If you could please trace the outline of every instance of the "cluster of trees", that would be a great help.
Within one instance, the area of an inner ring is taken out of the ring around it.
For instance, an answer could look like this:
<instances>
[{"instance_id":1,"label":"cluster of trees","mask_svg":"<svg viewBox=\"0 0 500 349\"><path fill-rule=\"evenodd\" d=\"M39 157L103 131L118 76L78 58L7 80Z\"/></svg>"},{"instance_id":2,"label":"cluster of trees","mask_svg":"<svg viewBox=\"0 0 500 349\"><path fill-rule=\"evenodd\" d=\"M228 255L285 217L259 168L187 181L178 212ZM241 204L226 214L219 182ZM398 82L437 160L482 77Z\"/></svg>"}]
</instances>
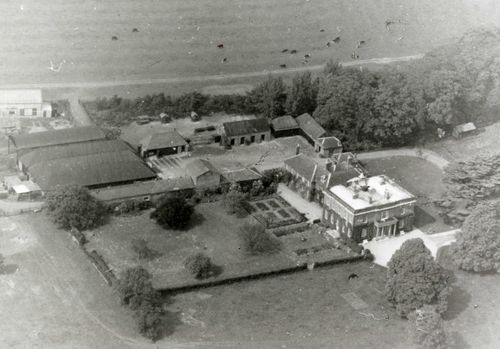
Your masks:
<instances>
[{"instance_id":1,"label":"cluster of trees","mask_svg":"<svg viewBox=\"0 0 500 349\"><path fill-rule=\"evenodd\" d=\"M386 296L390 303L394 305L401 317L409 319L411 322L415 341L427 349L440 349L449 348L451 344L443 329L441 315L446 311L451 287L452 276L451 272L444 269L437 263L421 239L412 239L404 242L399 250L394 253L388 264L386 287Z\"/></svg>"},{"instance_id":2,"label":"cluster of trees","mask_svg":"<svg viewBox=\"0 0 500 349\"><path fill-rule=\"evenodd\" d=\"M150 215L151 218L155 220L161 226L165 228L180 229L185 229L190 224L191 217L194 212L194 207L183 197L168 197L168 198L161 200L154 211Z\"/></svg>"}]
</instances>

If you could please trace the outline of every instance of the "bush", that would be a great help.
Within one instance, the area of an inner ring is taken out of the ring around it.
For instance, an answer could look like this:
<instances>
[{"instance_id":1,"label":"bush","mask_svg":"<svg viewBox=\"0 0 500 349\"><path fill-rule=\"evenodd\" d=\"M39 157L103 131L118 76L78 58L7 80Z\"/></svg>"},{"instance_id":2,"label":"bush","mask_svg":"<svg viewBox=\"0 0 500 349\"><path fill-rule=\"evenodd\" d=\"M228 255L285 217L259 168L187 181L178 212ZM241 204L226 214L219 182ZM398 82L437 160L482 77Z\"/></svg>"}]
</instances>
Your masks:
<instances>
[{"instance_id":1,"label":"bush","mask_svg":"<svg viewBox=\"0 0 500 349\"><path fill-rule=\"evenodd\" d=\"M240 229L243 242L243 246L245 251L251 255L266 254L271 254L279 252L282 248L281 241L266 232L264 227L260 225L254 225L246 224Z\"/></svg>"},{"instance_id":2,"label":"bush","mask_svg":"<svg viewBox=\"0 0 500 349\"><path fill-rule=\"evenodd\" d=\"M129 305L132 303L137 303L137 301L132 299L139 296L144 295L149 295L152 289L151 274L147 270L140 266L136 266L138 267L129 268L122 272L118 281L117 286L117 291L120 297L122 304Z\"/></svg>"},{"instance_id":3,"label":"bush","mask_svg":"<svg viewBox=\"0 0 500 349\"><path fill-rule=\"evenodd\" d=\"M236 184L232 184L228 192L224 196L223 203L227 213L231 214L235 214L239 217L245 217L248 213L246 209L246 204L248 200L248 194L242 192L240 186Z\"/></svg>"},{"instance_id":4,"label":"bush","mask_svg":"<svg viewBox=\"0 0 500 349\"><path fill-rule=\"evenodd\" d=\"M75 186L61 186L54 190L47 193L46 202L46 206L48 213L59 227L66 229L76 228L82 230L93 228L98 226L104 223L107 213L107 209L105 205L93 197L87 189L83 187Z\"/></svg>"},{"instance_id":5,"label":"bush","mask_svg":"<svg viewBox=\"0 0 500 349\"><path fill-rule=\"evenodd\" d=\"M151 260L159 256L161 254L160 253L152 249L147 246L147 242L143 239L133 239L131 243L132 249L137 255L140 259L144 259Z\"/></svg>"},{"instance_id":6,"label":"bush","mask_svg":"<svg viewBox=\"0 0 500 349\"><path fill-rule=\"evenodd\" d=\"M388 264L386 287L386 295L388 300L394 305L401 316L406 317L413 311L426 305L435 305L438 312L443 313L447 308L447 298L451 290L450 283L450 273L446 271L435 261L430 252L425 246L421 239L412 239L404 242L399 250L394 253Z\"/></svg>"},{"instance_id":7,"label":"bush","mask_svg":"<svg viewBox=\"0 0 500 349\"><path fill-rule=\"evenodd\" d=\"M449 349L452 347L447 338L443 326L442 320L440 315L433 306L426 305L410 314L409 319L412 323L412 327L411 330L415 343L427 349Z\"/></svg>"},{"instance_id":8,"label":"bush","mask_svg":"<svg viewBox=\"0 0 500 349\"><path fill-rule=\"evenodd\" d=\"M185 198L181 197L175 197L171 198L167 198L160 201L156 210L151 213L151 218L156 220L159 225L165 228L182 229L186 228L189 225L191 217L194 211L194 207L187 202Z\"/></svg>"},{"instance_id":9,"label":"bush","mask_svg":"<svg viewBox=\"0 0 500 349\"><path fill-rule=\"evenodd\" d=\"M185 268L197 279L203 279L208 277L213 276L213 266L211 261L209 257L203 253L198 253L188 257L185 262Z\"/></svg>"},{"instance_id":10,"label":"bush","mask_svg":"<svg viewBox=\"0 0 500 349\"><path fill-rule=\"evenodd\" d=\"M164 316L164 312L162 308L154 305L148 302L141 305L136 311L135 315L139 332L145 337L155 341L161 338L165 322L163 318Z\"/></svg>"}]
</instances>

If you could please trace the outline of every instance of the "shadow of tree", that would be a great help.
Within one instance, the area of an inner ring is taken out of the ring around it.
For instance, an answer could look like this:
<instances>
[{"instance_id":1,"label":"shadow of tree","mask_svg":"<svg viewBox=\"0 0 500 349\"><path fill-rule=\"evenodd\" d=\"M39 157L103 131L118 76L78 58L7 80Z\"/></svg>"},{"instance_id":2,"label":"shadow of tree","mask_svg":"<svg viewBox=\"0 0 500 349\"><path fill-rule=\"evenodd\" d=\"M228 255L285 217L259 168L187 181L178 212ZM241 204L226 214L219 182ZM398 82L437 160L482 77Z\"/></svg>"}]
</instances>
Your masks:
<instances>
[{"instance_id":1,"label":"shadow of tree","mask_svg":"<svg viewBox=\"0 0 500 349\"><path fill-rule=\"evenodd\" d=\"M20 267L16 264L7 264L0 266L0 275L7 275L15 273L19 268Z\"/></svg>"},{"instance_id":2,"label":"shadow of tree","mask_svg":"<svg viewBox=\"0 0 500 349\"><path fill-rule=\"evenodd\" d=\"M417 205L416 207L415 205L415 211L414 226L418 228L421 228L429 224L436 222L436 219L423 208Z\"/></svg>"},{"instance_id":3,"label":"shadow of tree","mask_svg":"<svg viewBox=\"0 0 500 349\"><path fill-rule=\"evenodd\" d=\"M180 230L183 231L189 230L197 226L201 225L205 221L205 217L200 213L195 211L192 215L189 224L183 229Z\"/></svg>"},{"instance_id":4,"label":"shadow of tree","mask_svg":"<svg viewBox=\"0 0 500 349\"><path fill-rule=\"evenodd\" d=\"M452 332L448 334L449 339L451 340L452 344L451 348L456 349L471 349L472 347L466 342L461 333L457 332Z\"/></svg>"},{"instance_id":5,"label":"shadow of tree","mask_svg":"<svg viewBox=\"0 0 500 349\"><path fill-rule=\"evenodd\" d=\"M169 337L170 336L175 333L176 328L182 324L181 317L181 312L174 312L166 310L163 317L164 325L164 329L163 329L161 338Z\"/></svg>"},{"instance_id":6,"label":"shadow of tree","mask_svg":"<svg viewBox=\"0 0 500 349\"><path fill-rule=\"evenodd\" d=\"M463 289L459 287L454 287L448 299L448 307L447 311L443 315L443 320L449 320L454 319L467 308L471 300L471 296L468 292Z\"/></svg>"}]
</instances>

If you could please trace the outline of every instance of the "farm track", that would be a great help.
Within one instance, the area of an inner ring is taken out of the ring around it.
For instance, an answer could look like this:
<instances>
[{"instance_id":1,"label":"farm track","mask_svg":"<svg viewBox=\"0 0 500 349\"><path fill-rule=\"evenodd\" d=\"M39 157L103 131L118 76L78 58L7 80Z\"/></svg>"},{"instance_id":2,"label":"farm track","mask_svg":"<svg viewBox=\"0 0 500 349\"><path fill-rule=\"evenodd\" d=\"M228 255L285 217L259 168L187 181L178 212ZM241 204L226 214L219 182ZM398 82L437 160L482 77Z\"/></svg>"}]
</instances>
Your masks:
<instances>
[{"instance_id":1,"label":"farm track","mask_svg":"<svg viewBox=\"0 0 500 349\"><path fill-rule=\"evenodd\" d=\"M176 84L178 83L220 81L233 79L261 77L269 75L283 75L308 71L317 71L323 69L325 64L292 68L275 70L267 70L252 72L212 75L205 75L185 77L177 77L150 79L124 80L97 81L91 82L66 82L44 83L16 84L0 84L0 88L10 88L14 89L19 88L40 88L45 89L68 88L94 88L120 86L135 85L166 84ZM399 62L406 62L423 58L425 54L417 54L408 56L375 58L344 62L340 62L341 66L348 67L359 66L371 64L387 64Z\"/></svg>"}]
</instances>

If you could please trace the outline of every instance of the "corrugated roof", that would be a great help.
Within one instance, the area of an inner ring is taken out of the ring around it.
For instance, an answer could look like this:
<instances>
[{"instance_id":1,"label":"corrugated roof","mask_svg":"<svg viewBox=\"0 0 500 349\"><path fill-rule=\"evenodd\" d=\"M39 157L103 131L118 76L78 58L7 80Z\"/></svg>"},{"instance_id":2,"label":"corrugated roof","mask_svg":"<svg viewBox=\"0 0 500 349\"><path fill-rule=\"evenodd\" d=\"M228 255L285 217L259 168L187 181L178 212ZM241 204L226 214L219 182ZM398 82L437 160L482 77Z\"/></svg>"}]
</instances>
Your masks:
<instances>
[{"instance_id":1,"label":"corrugated roof","mask_svg":"<svg viewBox=\"0 0 500 349\"><path fill-rule=\"evenodd\" d=\"M38 163L52 160L92 154L131 150L130 146L121 140L97 140L86 142L76 143L38 148L19 156L19 159L24 166L29 167Z\"/></svg>"},{"instance_id":2,"label":"corrugated roof","mask_svg":"<svg viewBox=\"0 0 500 349\"><path fill-rule=\"evenodd\" d=\"M111 201L138 197L150 195L156 195L174 191L190 189L194 188L194 185L190 177L178 177L176 178L159 180L147 181L133 184L117 186L93 190L91 192L93 196L102 201Z\"/></svg>"},{"instance_id":3,"label":"corrugated roof","mask_svg":"<svg viewBox=\"0 0 500 349\"><path fill-rule=\"evenodd\" d=\"M42 91L39 89L0 89L0 104L42 104Z\"/></svg>"},{"instance_id":4,"label":"corrugated roof","mask_svg":"<svg viewBox=\"0 0 500 349\"><path fill-rule=\"evenodd\" d=\"M318 138L319 145L320 144L321 144L323 148L328 149L337 148L342 146L342 144L339 139L333 136L328 136L330 137L322 137Z\"/></svg>"},{"instance_id":5,"label":"corrugated roof","mask_svg":"<svg viewBox=\"0 0 500 349\"><path fill-rule=\"evenodd\" d=\"M83 127L78 127L63 129L40 132L18 135L10 135L9 137L18 150L28 149L56 145L82 142L105 139L105 133L99 128L95 126L85 126Z\"/></svg>"},{"instance_id":6,"label":"corrugated roof","mask_svg":"<svg viewBox=\"0 0 500 349\"><path fill-rule=\"evenodd\" d=\"M293 117L289 115L285 115L285 116L278 117L272 120L271 122L272 126L275 131L287 130L291 129L295 129L299 128L299 126L297 122Z\"/></svg>"},{"instance_id":7,"label":"corrugated roof","mask_svg":"<svg viewBox=\"0 0 500 349\"><path fill-rule=\"evenodd\" d=\"M140 143L143 150L147 150L160 149L185 145L187 145L187 143L181 135L177 131L173 130L168 130L170 131L155 133L146 137L142 139Z\"/></svg>"},{"instance_id":8,"label":"corrugated roof","mask_svg":"<svg viewBox=\"0 0 500 349\"><path fill-rule=\"evenodd\" d=\"M325 136L326 132L317 121L313 119L313 118L310 114L306 113L304 113L296 118L296 120L300 128L310 137L315 140L319 138Z\"/></svg>"},{"instance_id":9,"label":"corrugated roof","mask_svg":"<svg viewBox=\"0 0 500 349\"><path fill-rule=\"evenodd\" d=\"M225 180L232 183L236 183L246 181L257 180L261 178L263 176L254 169L247 168L243 168L243 169L234 170L223 172L222 175Z\"/></svg>"},{"instance_id":10,"label":"corrugated roof","mask_svg":"<svg viewBox=\"0 0 500 349\"><path fill-rule=\"evenodd\" d=\"M224 128L226 136L230 137L258 133L269 132L269 125L268 120L263 118L258 119L254 119L228 122L223 123Z\"/></svg>"},{"instance_id":11,"label":"corrugated roof","mask_svg":"<svg viewBox=\"0 0 500 349\"><path fill-rule=\"evenodd\" d=\"M203 159L195 159L195 160L191 162L186 166L186 170L188 174L192 177L196 178L210 171L216 173L220 172L207 160Z\"/></svg>"},{"instance_id":12,"label":"corrugated roof","mask_svg":"<svg viewBox=\"0 0 500 349\"><path fill-rule=\"evenodd\" d=\"M36 164L29 168L29 172L33 181L45 190L49 190L58 185L65 185L74 184L84 186L88 186L103 185L129 181L143 180L155 178L156 174L137 156L130 150L124 151L92 154L68 158L56 159Z\"/></svg>"}]
</instances>

